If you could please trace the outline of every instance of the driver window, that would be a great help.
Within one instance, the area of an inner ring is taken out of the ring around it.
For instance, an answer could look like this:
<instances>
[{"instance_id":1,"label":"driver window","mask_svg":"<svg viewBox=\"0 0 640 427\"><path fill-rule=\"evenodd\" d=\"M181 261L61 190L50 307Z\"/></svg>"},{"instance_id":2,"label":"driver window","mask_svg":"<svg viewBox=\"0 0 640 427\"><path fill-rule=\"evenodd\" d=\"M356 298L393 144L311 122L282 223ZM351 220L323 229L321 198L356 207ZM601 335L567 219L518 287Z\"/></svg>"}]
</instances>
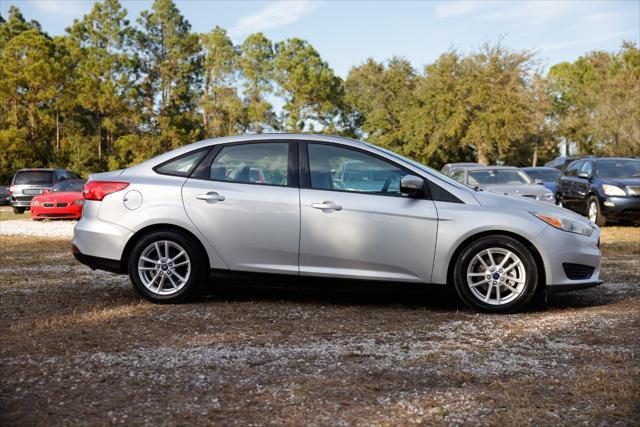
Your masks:
<instances>
[{"instance_id":1,"label":"driver window","mask_svg":"<svg viewBox=\"0 0 640 427\"><path fill-rule=\"evenodd\" d=\"M590 161L585 161L582 166L580 170L581 173L585 173L588 176L592 176L592 165Z\"/></svg>"},{"instance_id":2,"label":"driver window","mask_svg":"<svg viewBox=\"0 0 640 427\"><path fill-rule=\"evenodd\" d=\"M309 143L308 148L311 189L333 190L392 195L400 195L400 180L406 174L402 169L376 157L362 152L346 148L323 144Z\"/></svg>"}]
</instances>

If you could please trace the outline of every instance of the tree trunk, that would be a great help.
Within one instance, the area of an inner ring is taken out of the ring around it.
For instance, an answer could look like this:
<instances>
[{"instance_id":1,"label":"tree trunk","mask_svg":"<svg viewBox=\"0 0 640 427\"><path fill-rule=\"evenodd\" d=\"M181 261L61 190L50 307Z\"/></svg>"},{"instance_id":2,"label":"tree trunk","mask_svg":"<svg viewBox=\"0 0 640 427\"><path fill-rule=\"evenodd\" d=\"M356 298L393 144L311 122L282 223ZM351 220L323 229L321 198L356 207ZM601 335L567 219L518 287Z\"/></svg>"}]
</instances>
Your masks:
<instances>
[{"instance_id":1,"label":"tree trunk","mask_svg":"<svg viewBox=\"0 0 640 427\"><path fill-rule=\"evenodd\" d=\"M534 148L533 154L532 165L534 167L538 166L537 165L538 155L539 139L541 138L537 137L536 136Z\"/></svg>"},{"instance_id":2,"label":"tree trunk","mask_svg":"<svg viewBox=\"0 0 640 427\"><path fill-rule=\"evenodd\" d=\"M59 116L59 107L56 107L56 151L59 151L60 147L60 135Z\"/></svg>"},{"instance_id":3,"label":"tree trunk","mask_svg":"<svg viewBox=\"0 0 640 427\"><path fill-rule=\"evenodd\" d=\"M477 162L483 164L487 165L488 161L486 151L486 147L481 144L477 144L477 150L476 154L477 158Z\"/></svg>"}]
</instances>

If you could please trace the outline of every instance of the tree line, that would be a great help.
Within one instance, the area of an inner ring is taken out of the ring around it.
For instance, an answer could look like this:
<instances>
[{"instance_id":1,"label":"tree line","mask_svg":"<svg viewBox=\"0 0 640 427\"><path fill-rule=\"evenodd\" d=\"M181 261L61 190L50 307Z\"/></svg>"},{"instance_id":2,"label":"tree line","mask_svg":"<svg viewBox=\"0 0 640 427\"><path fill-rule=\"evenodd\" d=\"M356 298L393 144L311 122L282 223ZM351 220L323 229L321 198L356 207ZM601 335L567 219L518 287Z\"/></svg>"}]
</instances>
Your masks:
<instances>
[{"instance_id":1,"label":"tree line","mask_svg":"<svg viewBox=\"0 0 640 427\"><path fill-rule=\"evenodd\" d=\"M504 162L517 165L536 164L556 156L559 141L574 146L579 154L640 156L640 53L636 45L625 42L618 52L591 52L573 62L558 63L543 76L534 52L508 49L499 42L466 54L451 49L420 70L403 58L394 57L382 63L371 59L351 69L346 79L339 78L310 42L297 38L274 42L261 33L250 34L240 45L234 44L224 28L216 27L204 34L195 34L172 0L157 0L132 23L118 0L96 2L90 12L67 28L65 36L50 37L36 21L27 21L16 6L10 8L7 18L0 17L0 182L5 182L21 167L67 167L83 174L126 167L165 151L205 138L239 134L283 131L328 133L364 139L435 167L456 161Z\"/></svg>"}]
</instances>

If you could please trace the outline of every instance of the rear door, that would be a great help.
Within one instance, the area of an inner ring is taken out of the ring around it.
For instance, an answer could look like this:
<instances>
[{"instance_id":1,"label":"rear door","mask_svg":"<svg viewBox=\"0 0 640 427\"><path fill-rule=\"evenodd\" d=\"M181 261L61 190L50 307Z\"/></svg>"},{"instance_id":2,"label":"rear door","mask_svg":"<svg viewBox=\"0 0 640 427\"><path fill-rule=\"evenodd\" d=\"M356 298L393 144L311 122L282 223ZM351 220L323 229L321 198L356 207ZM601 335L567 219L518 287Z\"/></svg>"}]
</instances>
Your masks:
<instances>
[{"instance_id":1,"label":"rear door","mask_svg":"<svg viewBox=\"0 0 640 427\"><path fill-rule=\"evenodd\" d=\"M233 270L298 274L298 259L300 220L296 142L260 142L228 144L216 147L183 185L182 196L186 212L193 223L208 240L226 264Z\"/></svg>"},{"instance_id":2,"label":"rear door","mask_svg":"<svg viewBox=\"0 0 640 427\"><path fill-rule=\"evenodd\" d=\"M437 231L437 213L433 201L425 198L415 199L402 196L399 190L400 178L409 172L392 162L369 153L348 146L324 143L302 143L300 201L301 205L300 274L355 278L363 278L423 282L430 282Z\"/></svg>"}]
</instances>

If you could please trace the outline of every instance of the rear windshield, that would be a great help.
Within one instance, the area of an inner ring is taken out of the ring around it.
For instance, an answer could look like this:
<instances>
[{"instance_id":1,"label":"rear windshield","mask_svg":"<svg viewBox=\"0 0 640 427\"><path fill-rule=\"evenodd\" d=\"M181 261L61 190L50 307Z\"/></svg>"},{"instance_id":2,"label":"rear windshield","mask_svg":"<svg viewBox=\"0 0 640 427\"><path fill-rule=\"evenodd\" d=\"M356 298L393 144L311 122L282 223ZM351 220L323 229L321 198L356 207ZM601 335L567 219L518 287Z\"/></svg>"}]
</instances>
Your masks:
<instances>
[{"instance_id":1,"label":"rear windshield","mask_svg":"<svg viewBox=\"0 0 640 427\"><path fill-rule=\"evenodd\" d=\"M522 172L517 170L501 169L485 169L481 170L476 170L468 172L468 181L470 185L485 184L483 185L500 184L508 185L513 184L527 184L531 183L530 179Z\"/></svg>"},{"instance_id":2,"label":"rear windshield","mask_svg":"<svg viewBox=\"0 0 640 427\"><path fill-rule=\"evenodd\" d=\"M54 175L52 171L20 171L15 174L13 185L49 185L53 184L54 179Z\"/></svg>"},{"instance_id":3,"label":"rear windshield","mask_svg":"<svg viewBox=\"0 0 640 427\"><path fill-rule=\"evenodd\" d=\"M66 180L57 184L52 188L51 192L82 192L83 190L84 181L80 180Z\"/></svg>"}]
</instances>

